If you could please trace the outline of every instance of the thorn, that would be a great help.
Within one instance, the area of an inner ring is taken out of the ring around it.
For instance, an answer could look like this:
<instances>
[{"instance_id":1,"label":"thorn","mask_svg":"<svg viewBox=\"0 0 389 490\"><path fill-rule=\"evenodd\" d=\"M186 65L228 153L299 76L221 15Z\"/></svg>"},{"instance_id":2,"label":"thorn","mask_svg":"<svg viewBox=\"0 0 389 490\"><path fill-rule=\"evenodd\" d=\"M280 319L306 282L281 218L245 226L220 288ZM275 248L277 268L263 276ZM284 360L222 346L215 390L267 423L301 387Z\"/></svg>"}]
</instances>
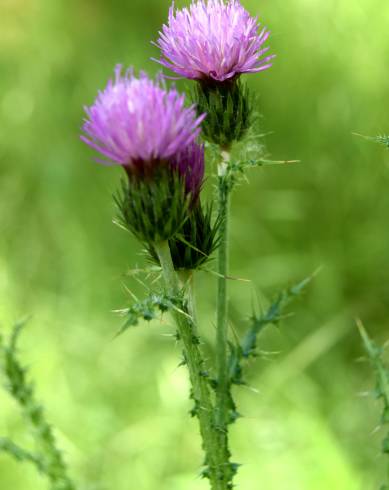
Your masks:
<instances>
[{"instance_id":1,"label":"thorn","mask_svg":"<svg viewBox=\"0 0 389 490\"><path fill-rule=\"evenodd\" d=\"M129 308L122 308L124 309L119 309L111 310L111 313L119 314L120 315L124 315L128 313L129 312Z\"/></svg>"},{"instance_id":2,"label":"thorn","mask_svg":"<svg viewBox=\"0 0 389 490\"><path fill-rule=\"evenodd\" d=\"M373 139L374 141L374 138L370 136L363 135L356 132L352 132L351 134L355 136L361 137L361 138L372 141Z\"/></svg>"},{"instance_id":3,"label":"thorn","mask_svg":"<svg viewBox=\"0 0 389 490\"><path fill-rule=\"evenodd\" d=\"M372 394L371 392L367 391L360 391L362 392L357 392L357 396L362 398L366 398L366 397L370 398Z\"/></svg>"},{"instance_id":4,"label":"thorn","mask_svg":"<svg viewBox=\"0 0 389 490\"><path fill-rule=\"evenodd\" d=\"M248 390L258 395L262 394L260 390L253 387L249 385L245 384L241 385L243 386Z\"/></svg>"},{"instance_id":5,"label":"thorn","mask_svg":"<svg viewBox=\"0 0 389 490\"><path fill-rule=\"evenodd\" d=\"M262 159L264 160L259 160L261 161L265 164L270 164L268 165L277 164L292 164L301 163L301 160L268 160Z\"/></svg>"},{"instance_id":6,"label":"thorn","mask_svg":"<svg viewBox=\"0 0 389 490\"><path fill-rule=\"evenodd\" d=\"M361 356L355 359L354 362L359 363L364 363L368 362L368 359L364 356L361 355Z\"/></svg>"},{"instance_id":7,"label":"thorn","mask_svg":"<svg viewBox=\"0 0 389 490\"><path fill-rule=\"evenodd\" d=\"M122 282L122 286L127 293L131 296L134 301L138 302L139 300L135 294L123 283Z\"/></svg>"},{"instance_id":8,"label":"thorn","mask_svg":"<svg viewBox=\"0 0 389 490\"><path fill-rule=\"evenodd\" d=\"M375 427L370 433L371 437L372 436L378 433L378 431L379 433L382 427L383 426L379 425Z\"/></svg>"}]
</instances>

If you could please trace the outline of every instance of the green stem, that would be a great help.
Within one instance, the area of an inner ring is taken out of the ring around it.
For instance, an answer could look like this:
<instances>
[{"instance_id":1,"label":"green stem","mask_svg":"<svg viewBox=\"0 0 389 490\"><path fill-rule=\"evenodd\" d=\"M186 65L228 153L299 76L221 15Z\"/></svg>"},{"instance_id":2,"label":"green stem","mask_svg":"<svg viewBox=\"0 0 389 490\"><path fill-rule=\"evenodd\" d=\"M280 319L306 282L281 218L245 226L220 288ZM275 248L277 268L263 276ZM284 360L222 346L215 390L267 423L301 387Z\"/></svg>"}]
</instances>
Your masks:
<instances>
[{"instance_id":1,"label":"green stem","mask_svg":"<svg viewBox=\"0 0 389 490\"><path fill-rule=\"evenodd\" d=\"M199 419L200 429L207 468L205 474L209 477L212 490L225 490L229 488L227 476L228 461L224 460L218 444L218 431L214 422L214 411L208 378L203 359L199 347L199 340L195 332L195 327L193 319L189 312L188 305L183 300L182 311L175 311L174 316L179 336L182 341L184 349L184 357L188 367L195 407L195 412ZM155 244L155 249L158 255L162 269L164 279L168 293L179 298L181 292L180 282L174 268L168 242Z\"/></svg>"},{"instance_id":2,"label":"green stem","mask_svg":"<svg viewBox=\"0 0 389 490\"><path fill-rule=\"evenodd\" d=\"M230 454L228 447L228 431L229 415L230 387L228 375L227 357L228 353L228 303L227 278L229 270L228 249L229 231L230 189L227 173L228 165L230 157L228 151L223 150L221 153L222 159L218 169L218 208L220 223L220 242L218 250L218 271L217 316L216 348L217 364L217 386L216 409L216 418L218 426L220 430L219 443L224 454L224 459L229 460ZM230 480L234 476L231 473Z\"/></svg>"},{"instance_id":3,"label":"green stem","mask_svg":"<svg viewBox=\"0 0 389 490\"><path fill-rule=\"evenodd\" d=\"M220 242L218 250L218 272L219 276L218 281L217 306L217 336L216 340L217 356L218 384L217 396L218 414L218 421L222 427L226 424L227 412L226 400L228 387L227 367L228 315L227 280L229 266L228 255L228 235L230 196L230 191L226 177L227 166L230 155L226 152L222 152L222 160L218 170L218 198L220 226Z\"/></svg>"}]
</instances>

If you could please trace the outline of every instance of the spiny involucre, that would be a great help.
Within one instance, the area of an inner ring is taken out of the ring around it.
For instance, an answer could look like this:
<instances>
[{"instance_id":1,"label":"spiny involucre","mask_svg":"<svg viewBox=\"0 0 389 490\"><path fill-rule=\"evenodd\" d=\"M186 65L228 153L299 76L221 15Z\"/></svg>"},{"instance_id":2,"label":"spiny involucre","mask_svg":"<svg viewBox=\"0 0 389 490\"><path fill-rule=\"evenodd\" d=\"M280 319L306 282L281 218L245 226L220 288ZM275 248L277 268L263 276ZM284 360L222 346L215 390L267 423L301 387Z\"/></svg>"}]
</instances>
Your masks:
<instances>
[{"instance_id":1,"label":"spiny involucre","mask_svg":"<svg viewBox=\"0 0 389 490\"><path fill-rule=\"evenodd\" d=\"M160 48L162 55L161 60L155 60L179 75L190 79L203 80L209 79L219 82L232 79L242 73L260 72L270 67L273 56L267 54L269 47L264 46L270 34L264 26L261 30L258 18L250 15L244 8L238 0L230 0L226 3L222 0L197 0L192 2L189 8L175 9L174 4L170 7L168 22L163 27L156 45Z\"/></svg>"},{"instance_id":2,"label":"spiny involucre","mask_svg":"<svg viewBox=\"0 0 389 490\"><path fill-rule=\"evenodd\" d=\"M163 164L178 170L181 175L185 176L187 185L194 195L198 193L202 182L204 171L204 155L203 147L197 145L196 140L200 132L200 126L205 115L196 116L195 106L185 107L185 95L178 93L175 88L167 89L162 78L158 77L156 81L152 80L142 71L138 79L130 68L122 75L122 68L119 64L115 70L115 79L109 81L105 89L99 92L93 105L85 108L87 117L84 121L82 140L101 154L104 159L96 159L99 163L122 165L127 172L143 176L153 171L154 167Z\"/></svg>"}]
</instances>

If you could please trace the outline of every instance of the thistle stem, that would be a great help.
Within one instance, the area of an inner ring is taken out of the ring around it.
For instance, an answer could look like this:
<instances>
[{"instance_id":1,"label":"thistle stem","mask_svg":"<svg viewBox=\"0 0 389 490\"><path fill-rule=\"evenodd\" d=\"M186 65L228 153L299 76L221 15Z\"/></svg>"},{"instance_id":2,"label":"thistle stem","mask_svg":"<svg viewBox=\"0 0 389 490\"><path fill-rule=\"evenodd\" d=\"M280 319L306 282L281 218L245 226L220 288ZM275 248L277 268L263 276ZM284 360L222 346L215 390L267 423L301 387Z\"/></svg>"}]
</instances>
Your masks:
<instances>
[{"instance_id":1,"label":"thistle stem","mask_svg":"<svg viewBox=\"0 0 389 490\"><path fill-rule=\"evenodd\" d=\"M228 405L230 397L230 389L228 375L227 357L228 351L228 304L227 277L229 269L228 248L230 197L230 187L227 176L227 172L230 155L228 151L222 149L221 156L222 158L218 168L218 207L220 223L220 242L218 250L218 271L217 314L216 348L217 366L216 419L220 432L219 443L223 450L225 459L229 460L230 454L228 447Z\"/></svg>"},{"instance_id":2,"label":"thistle stem","mask_svg":"<svg viewBox=\"0 0 389 490\"><path fill-rule=\"evenodd\" d=\"M227 278L229 265L228 256L228 235L230 196L229 186L226 180L226 174L229 157L229 153L222 151L222 160L218 169L218 199L220 226L220 242L218 250L218 273L217 312L217 322L216 347L218 379L217 400L218 422L222 428L226 425L227 413L226 399L228 387L227 368L228 317Z\"/></svg>"},{"instance_id":3,"label":"thistle stem","mask_svg":"<svg viewBox=\"0 0 389 490\"><path fill-rule=\"evenodd\" d=\"M184 349L184 358L188 367L193 397L195 404L195 412L198 417L205 456L206 469L205 475L209 477L212 490L226 490L230 489L227 477L229 467L229 463L225 460L219 446L218 431L214 422L214 408L211 397L210 387L204 361L199 346L199 340L196 334L194 321L190 312L187 302L183 299L181 312L177 310L173 313L179 336L182 341ZM159 258L166 287L169 293L178 298L181 293L180 283L174 268L168 242L163 242L154 245Z\"/></svg>"}]
</instances>

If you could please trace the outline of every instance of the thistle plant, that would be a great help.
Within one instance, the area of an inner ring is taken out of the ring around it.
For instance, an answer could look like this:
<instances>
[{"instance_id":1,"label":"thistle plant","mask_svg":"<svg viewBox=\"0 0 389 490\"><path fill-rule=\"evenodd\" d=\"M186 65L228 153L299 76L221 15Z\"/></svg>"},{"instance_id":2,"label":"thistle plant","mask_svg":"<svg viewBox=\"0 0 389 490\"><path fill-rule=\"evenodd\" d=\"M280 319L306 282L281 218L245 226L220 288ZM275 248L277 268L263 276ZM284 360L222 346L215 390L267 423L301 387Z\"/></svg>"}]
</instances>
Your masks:
<instances>
[{"instance_id":1,"label":"thistle plant","mask_svg":"<svg viewBox=\"0 0 389 490\"><path fill-rule=\"evenodd\" d=\"M383 357L384 349L375 343L369 336L361 321L358 321L357 324L365 349L370 361L376 377L376 387L375 394L376 398L381 400L383 409L380 423L387 431L386 435L382 443L382 454L387 458L385 483L380 488L380 490L389 490L389 367L385 363Z\"/></svg>"},{"instance_id":2,"label":"thistle plant","mask_svg":"<svg viewBox=\"0 0 389 490\"><path fill-rule=\"evenodd\" d=\"M231 457L228 445L228 425L236 419L235 405L232 401L230 382L228 375L229 333L227 278L229 274L229 230L230 196L236 181L236 169L231 161L230 151L233 143L241 141L252 124L253 105L254 101L245 85L241 82L240 77L242 73L256 73L270 68L274 55L268 54L269 48L265 44L270 34L266 28L260 28L257 18L252 17L237 0L231 0L226 3L221 0L211 0L207 2L200 0L192 3L189 9L175 10L173 5L169 12L168 24L164 25L157 44L161 51L160 63L177 74L197 82L193 96L200 112L205 112L207 116L203 123L203 135L209 141L218 146L220 155L217 183L218 193L217 199L220 224L220 243L218 249L218 281L216 347L217 378L216 383L216 422L219 432L219 444L227 461ZM233 475L231 471L226 477L230 486Z\"/></svg>"},{"instance_id":3,"label":"thistle plant","mask_svg":"<svg viewBox=\"0 0 389 490\"><path fill-rule=\"evenodd\" d=\"M124 185L120 196L117 200L121 224L134 234L150 251L161 267L165 284L163 302L148 302L152 309L156 306L163 310L171 309L177 325L177 337L182 340L184 361L188 365L195 407L193 412L198 416L209 475L214 488L221 488L220 483L223 479L225 460L217 447L218 435L213 419L213 408L207 371L200 347L200 343L191 309L176 270L184 266L189 270L197 266L197 259L193 264L181 258L190 259L192 255L183 253L173 241L181 241L184 247L194 247L192 242L197 244L200 254L207 255L196 238L203 235L208 251L210 238L214 235L209 229L210 223L206 213L202 213L199 192L204 174L204 148L195 142L200 130L200 124L204 116L197 116L193 106L186 108L184 104L184 96L177 93L175 89L167 90L159 79L154 83L143 73L139 79L129 72L122 77L117 67L115 82L109 82L105 91L99 95L94 105L86 110L88 118L83 128L88 137L83 139L113 162L121 165L127 174L128 180ZM137 307L129 310L130 324L134 322L134 310L146 317L144 308ZM187 234L188 241L183 242L182 233ZM174 257L171 251L177 251Z\"/></svg>"},{"instance_id":4,"label":"thistle plant","mask_svg":"<svg viewBox=\"0 0 389 490\"><path fill-rule=\"evenodd\" d=\"M253 127L257 101L242 79L242 75L259 73L271 67L273 56L266 45L271 33L236 0L194 0L187 9L170 8L167 24L163 26L156 44L161 52L158 62L179 76L192 81L191 102L173 86L169 86L162 73L152 80L144 71L137 76L132 68L124 72L121 65L116 66L113 76L91 105L86 107L81 140L98 153L97 162L109 166L120 166L123 170L121 184L113 197L117 210L116 223L136 237L144 248L160 281L151 280L148 297L139 300L133 296L130 306L119 311L125 317L118 336L143 321L151 321L168 312L174 320L183 353L181 364L187 367L190 383L191 415L197 418L204 452L202 476L209 479L211 490L231 490L239 465L232 458L229 445L229 427L241 416L232 393L233 386L246 384L245 371L248 360L257 356L259 336L268 325L279 325L291 301L300 295L310 281L310 277L282 290L264 311L254 311L248 319L247 331L240 337L231 335L228 303L230 202L232 192L250 168L285 163L267 160L257 143L258 154L248 156L246 138ZM0 337L0 365L9 392L20 406L36 443L36 450L31 451L21 447L9 439L0 439L0 450L9 454L19 461L32 463L47 479L52 490L75 490L52 430L17 355L17 341L23 325L18 325L7 343ZM216 332L213 355L205 360L193 286L193 275L210 261L215 250L217 254ZM217 195L205 204L202 192L206 174L216 180ZM205 145L217 155L217 173L212 176Z\"/></svg>"},{"instance_id":5,"label":"thistle plant","mask_svg":"<svg viewBox=\"0 0 389 490\"><path fill-rule=\"evenodd\" d=\"M160 74L154 82L143 72L137 79L132 69L123 74L120 65L115 69L115 77L97 97L93 105L86 108L82 140L100 153L97 162L121 166L126 173L120 190L115 196L118 213L117 222L140 240L150 257L160 268L164 286L155 288L155 280L148 297L120 311L126 318L119 334L143 320L150 321L166 311L173 315L183 350L183 362L188 368L193 404L192 415L198 418L205 457L202 475L208 478L213 490L230 490L239 465L232 460L228 441L229 427L240 415L232 395L232 386L244 384L245 359L256 356L257 337L267 325L278 324L291 299L300 294L309 280L305 280L279 294L266 312L253 312L247 331L242 340L231 338L228 303L230 195L234 188L249 168L287 162L273 162L258 154L253 158L234 158L235 145L243 141L253 126L256 101L241 78L242 74L260 72L270 68L274 55L268 53L269 31L244 9L238 0L198 0L181 10L170 7L168 20L155 44L162 51L158 62L179 76L196 82L191 92L192 105L185 105L185 97L168 85ZM204 265L217 248L217 293L215 355L205 362L195 307L192 279L195 271ZM213 202L203 205L201 193L206 169L205 150L201 138L217 152L217 177L216 216L212 216Z\"/></svg>"}]
</instances>

